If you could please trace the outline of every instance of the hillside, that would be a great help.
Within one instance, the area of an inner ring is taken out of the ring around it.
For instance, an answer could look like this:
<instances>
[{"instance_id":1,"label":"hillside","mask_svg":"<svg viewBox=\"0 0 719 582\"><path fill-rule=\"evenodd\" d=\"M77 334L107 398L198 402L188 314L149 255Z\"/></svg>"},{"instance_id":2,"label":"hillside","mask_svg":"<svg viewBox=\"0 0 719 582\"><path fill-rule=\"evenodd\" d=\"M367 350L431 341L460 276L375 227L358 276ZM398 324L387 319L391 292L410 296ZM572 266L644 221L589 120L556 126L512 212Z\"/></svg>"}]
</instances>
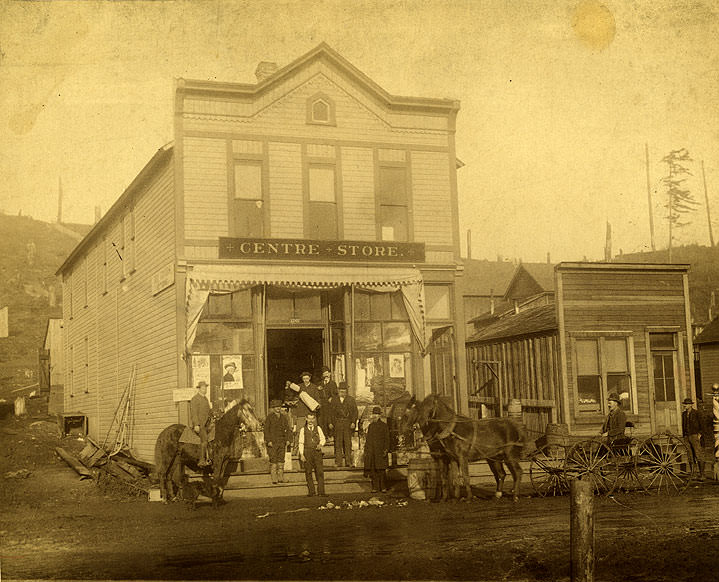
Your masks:
<instances>
[{"instance_id":1,"label":"hillside","mask_svg":"<svg viewBox=\"0 0 719 582\"><path fill-rule=\"evenodd\" d=\"M0 338L0 397L6 397L13 388L37 383L38 351L42 346L48 317L61 317L62 294L60 281L55 277L55 272L78 242L76 232L89 231L89 225L79 229L77 225L72 225L72 231L62 232L53 225L22 216L11 216L0 214L0 308L9 306L9 338Z\"/></svg>"},{"instance_id":2,"label":"hillside","mask_svg":"<svg viewBox=\"0 0 719 582\"><path fill-rule=\"evenodd\" d=\"M712 292L716 290L717 300L719 300L719 247L709 247L697 245L689 245L672 249L672 263L679 264L683 263L691 265L689 276L690 299L693 322L699 325L708 323ZM651 263L655 262L662 263L670 262L668 250L620 255L614 258L614 262Z\"/></svg>"}]
</instances>

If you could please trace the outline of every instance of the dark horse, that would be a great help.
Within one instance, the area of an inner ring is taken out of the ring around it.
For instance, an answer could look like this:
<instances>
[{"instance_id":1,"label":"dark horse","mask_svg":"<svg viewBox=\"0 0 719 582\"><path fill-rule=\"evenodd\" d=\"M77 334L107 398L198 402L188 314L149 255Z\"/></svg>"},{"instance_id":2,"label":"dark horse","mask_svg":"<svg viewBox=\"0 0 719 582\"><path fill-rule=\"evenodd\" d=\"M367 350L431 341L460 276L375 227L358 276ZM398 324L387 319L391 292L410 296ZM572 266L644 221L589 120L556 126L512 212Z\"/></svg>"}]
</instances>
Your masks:
<instances>
[{"instance_id":1,"label":"dark horse","mask_svg":"<svg viewBox=\"0 0 719 582\"><path fill-rule=\"evenodd\" d=\"M486 460L495 478L497 486L495 497L500 498L506 474L504 464L508 467L513 477L513 499L518 502L522 473L522 469L519 462L525 445L523 431L512 421L506 418L493 418L476 420L457 414L436 395L430 395L421 402L417 402L413 396L408 403L402 418L401 431L406 434L415 424L419 426L431 450L440 460L446 469L455 463L464 482L467 500L472 498L469 476L468 463L482 459ZM442 498L447 499L446 488Z\"/></svg>"},{"instance_id":2,"label":"dark horse","mask_svg":"<svg viewBox=\"0 0 719 582\"><path fill-rule=\"evenodd\" d=\"M155 449L155 466L162 498L164 502L175 498L185 482L185 466L201 474L206 485L215 486L219 489L219 499L230 476L229 465L233 452L233 444L237 431L241 429L255 431L260 429L260 423L248 401L242 400L228 409L223 415L216 420L214 440L210 442L208 451L212 461L211 466L203 467L198 466L200 451L200 444L180 443L180 438L186 427L182 424L173 424L164 429L157 438Z\"/></svg>"}]
</instances>

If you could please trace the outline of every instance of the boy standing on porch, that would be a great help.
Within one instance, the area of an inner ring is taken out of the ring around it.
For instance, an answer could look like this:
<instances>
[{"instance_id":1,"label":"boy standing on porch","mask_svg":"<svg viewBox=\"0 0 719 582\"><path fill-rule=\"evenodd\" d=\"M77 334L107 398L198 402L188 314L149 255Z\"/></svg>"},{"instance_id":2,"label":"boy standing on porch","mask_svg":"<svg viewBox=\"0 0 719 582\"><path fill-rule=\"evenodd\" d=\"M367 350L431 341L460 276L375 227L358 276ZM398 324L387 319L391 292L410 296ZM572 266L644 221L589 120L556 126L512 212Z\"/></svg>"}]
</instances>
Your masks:
<instances>
[{"instance_id":1,"label":"boy standing on porch","mask_svg":"<svg viewBox=\"0 0 719 582\"><path fill-rule=\"evenodd\" d=\"M285 452L287 443L290 439L291 433L287 417L282 413L282 405L281 401L275 399L270 402L270 412L265 420L264 437L268 452L270 468L270 475L273 484L284 482L284 468Z\"/></svg>"},{"instance_id":2,"label":"boy standing on porch","mask_svg":"<svg viewBox=\"0 0 719 582\"><path fill-rule=\"evenodd\" d=\"M299 436L299 457L303 462L309 498L315 495L315 486L312 474L314 472L317 482L317 494L320 496L326 496L325 492L322 449L325 443L325 437L321 429L317 424L317 419L315 413L309 413L306 418L306 425L301 428Z\"/></svg>"}]
</instances>

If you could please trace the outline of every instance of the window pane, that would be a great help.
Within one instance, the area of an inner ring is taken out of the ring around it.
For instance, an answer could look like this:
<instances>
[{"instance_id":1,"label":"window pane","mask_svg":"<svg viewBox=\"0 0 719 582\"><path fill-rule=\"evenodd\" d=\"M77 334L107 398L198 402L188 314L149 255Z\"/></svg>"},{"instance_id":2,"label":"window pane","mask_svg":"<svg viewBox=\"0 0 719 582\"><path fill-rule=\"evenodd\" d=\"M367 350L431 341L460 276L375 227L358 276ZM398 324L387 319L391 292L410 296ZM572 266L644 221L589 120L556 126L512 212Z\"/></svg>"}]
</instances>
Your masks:
<instances>
[{"instance_id":1,"label":"window pane","mask_svg":"<svg viewBox=\"0 0 719 582\"><path fill-rule=\"evenodd\" d=\"M615 393L619 395L624 406L627 407L630 396L630 387L629 376L625 374L607 374L607 389L608 393Z\"/></svg>"},{"instance_id":2,"label":"window pane","mask_svg":"<svg viewBox=\"0 0 719 582\"><path fill-rule=\"evenodd\" d=\"M394 206L382 205L380 209L380 214L381 240L388 241L404 241L408 240L407 216L407 206Z\"/></svg>"},{"instance_id":3,"label":"window pane","mask_svg":"<svg viewBox=\"0 0 719 582\"><path fill-rule=\"evenodd\" d=\"M425 298L428 320L449 319L450 315L449 289L447 286L431 285L425 285Z\"/></svg>"},{"instance_id":4,"label":"window pane","mask_svg":"<svg viewBox=\"0 0 719 582\"><path fill-rule=\"evenodd\" d=\"M263 202L260 200L255 201L251 200L234 200L231 204L230 231L230 236L251 238L253 237L262 238L264 231L264 219Z\"/></svg>"},{"instance_id":5,"label":"window pane","mask_svg":"<svg viewBox=\"0 0 719 582\"><path fill-rule=\"evenodd\" d=\"M334 168L326 167L311 167L309 170L309 200L320 202L335 202L335 173Z\"/></svg>"},{"instance_id":6,"label":"window pane","mask_svg":"<svg viewBox=\"0 0 719 582\"><path fill-rule=\"evenodd\" d=\"M675 333L649 333L650 343L650 349L675 349Z\"/></svg>"},{"instance_id":7,"label":"window pane","mask_svg":"<svg viewBox=\"0 0 719 582\"><path fill-rule=\"evenodd\" d=\"M267 293L267 320L273 322L288 322L294 315L293 298L292 293L284 289L273 287L269 287Z\"/></svg>"},{"instance_id":8,"label":"window pane","mask_svg":"<svg viewBox=\"0 0 719 582\"><path fill-rule=\"evenodd\" d=\"M318 202L310 202L309 207L309 231L308 236L310 239L331 240L338 240L338 230L337 209L336 204L332 203Z\"/></svg>"},{"instance_id":9,"label":"window pane","mask_svg":"<svg viewBox=\"0 0 719 582\"><path fill-rule=\"evenodd\" d=\"M208 316L229 316L231 313L231 294L226 294L216 295L210 294L208 298Z\"/></svg>"},{"instance_id":10,"label":"window pane","mask_svg":"<svg viewBox=\"0 0 719 582\"><path fill-rule=\"evenodd\" d=\"M368 292L355 291L354 296L354 317L356 321L365 321L370 319L370 298Z\"/></svg>"},{"instance_id":11,"label":"window pane","mask_svg":"<svg viewBox=\"0 0 719 582\"><path fill-rule=\"evenodd\" d=\"M196 337L192 349L192 353L227 354L254 353L253 333L251 324L200 322L198 325Z\"/></svg>"},{"instance_id":12,"label":"window pane","mask_svg":"<svg viewBox=\"0 0 719 582\"><path fill-rule=\"evenodd\" d=\"M391 294L391 305L392 319L396 320L407 321L408 319L408 314L403 300L401 291L398 291Z\"/></svg>"},{"instance_id":13,"label":"window pane","mask_svg":"<svg viewBox=\"0 0 719 582\"><path fill-rule=\"evenodd\" d=\"M295 317L296 317L304 321L317 321L322 319L321 302L320 292L297 292L294 297Z\"/></svg>"},{"instance_id":14,"label":"window pane","mask_svg":"<svg viewBox=\"0 0 719 582\"><path fill-rule=\"evenodd\" d=\"M577 368L579 376L588 375L599 375L597 341L595 340L576 340L576 346Z\"/></svg>"},{"instance_id":15,"label":"window pane","mask_svg":"<svg viewBox=\"0 0 719 582\"><path fill-rule=\"evenodd\" d=\"M232 315L239 318L252 318L251 297L251 289L246 290L243 290L232 293L231 297L232 309Z\"/></svg>"},{"instance_id":16,"label":"window pane","mask_svg":"<svg viewBox=\"0 0 719 582\"><path fill-rule=\"evenodd\" d=\"M406 205L407 201L406 174L406 169L403 167L379 167L379 196L380 204L395 205Z\"/></svg>"},{"instance_id":17,"label":"window pane","mask_svg":"<svg viewBox=\"0 0 719 582\"><path fill-rule=\"evenodd\" d=\"M587 409L599 409L600 407L601 396L600 387L600 380L599 376L578 376L578 394L580 407Z\"/></svg>"},{"instance_id":18,"label":"window pane","mask_svg":"<svg viewBox=\"0 0 719 582\"><path fill-rule=\"evenodd\" d=\"M615 372L628 372L627 359L627 351L626 340L623 338L607 338L604 343L605 359L608 373Z\"/></svg>"},{"instance_id":19,"label":"window pane","mask_svg":"<svg viewBox=\"0 0 719 582\"><path fill-rule=\"evenodd\" d=\"M329 105L325 102L321 100L318 100L313 103L312 108L312 117L314 121L322 121L324 122L329 121Z\"/></svg>"},{"instance_id":20,"label":"window pane","mask_svg":"<svg viewBox=\"0 0 719 582\"><path fill-rule=\"evenodd\" d=\"M233 344L232 351L240 354L247 353L254 353L253 332L251 324L236 324L233 336ZM243 358L243 367L247 366Z\"/></svg>"},{"instance_id":21,"label":"window pane","mask_svg":"<svg viewBox=\"0 0 719 582\"><path fill-rule=\"evenodd\" d=\"M345 294L343 288L338 290L330 290L327 295L328 299L330 321L336 322L337 321L344 321L344 298Z\"/></svg>"},{"instance_id":22,"label":"window pane","mask_svg":"<svg viewBox=\"0 0 719 582\"><path fill-rule=\"evenodd\" d=\"M263 198L262 193L262 166L260 162L235 162L235 185L234 198L246 200L260 200Z\"/></svg>"},{"instance_id":23,"label":"window pane","mask_svg":"<svg viewBox=\"0 0 719 582\"><path fill-rule=\"evenodd\" d=\"M408 323L392 322L394 323L386 323L382 324L383 330L383 346L385 350L396 351L407 351L411 349L411 338L410 327Z\"/></svg>"},{"instance_id":24,"label":"window pane","mask_svg":"<svg viewBox=\"0 0 719 582\"><path fill-rule=\"evenodd\" d=\"M372 320L379 320L383 321L391 319L391 308L390 295L387 293L375 293L370 295L370 311Z\"/></svg>"},{"instance_id":25,"label":"window pane","mask_svg":"<svg viewBox=\"0 0 719 582\"><path fill-rule=\"evenodd\" d=\"M343 326L334 326L330 328L331 338L331 352L336 353L345 351L345 330Z\"/></svg>"},{"instance_id":26,"label":"window pane","mask_svg":"<svg viewBox=\"0 0 719 582\"><path fill-rule=\"evenodd\" d=\"M382 342L381 337L381 328L379 323L355 323L355 351L375 351L381 349Z\"/></svg>"}]
</instances>

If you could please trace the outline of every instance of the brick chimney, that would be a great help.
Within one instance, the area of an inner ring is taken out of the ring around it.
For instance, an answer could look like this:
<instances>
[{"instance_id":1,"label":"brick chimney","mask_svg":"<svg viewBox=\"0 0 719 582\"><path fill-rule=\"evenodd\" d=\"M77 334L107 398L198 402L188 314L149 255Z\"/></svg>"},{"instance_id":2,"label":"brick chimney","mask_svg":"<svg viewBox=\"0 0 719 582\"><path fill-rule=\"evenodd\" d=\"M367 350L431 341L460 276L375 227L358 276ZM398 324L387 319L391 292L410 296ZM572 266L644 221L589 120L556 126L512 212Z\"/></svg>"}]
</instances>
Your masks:
<instances>
[{"instance_id":1,"label":"brick chimney","mask_svg":"<svg viewBox=\"0 0 719 582\"><path fill-rule=\"evenodd\" d=\"M274 74L278 69L277 63L265 61L261 61L258 65L255 71L256 77L259 83L263 81Z\"/></svg>"}]
</instances>

